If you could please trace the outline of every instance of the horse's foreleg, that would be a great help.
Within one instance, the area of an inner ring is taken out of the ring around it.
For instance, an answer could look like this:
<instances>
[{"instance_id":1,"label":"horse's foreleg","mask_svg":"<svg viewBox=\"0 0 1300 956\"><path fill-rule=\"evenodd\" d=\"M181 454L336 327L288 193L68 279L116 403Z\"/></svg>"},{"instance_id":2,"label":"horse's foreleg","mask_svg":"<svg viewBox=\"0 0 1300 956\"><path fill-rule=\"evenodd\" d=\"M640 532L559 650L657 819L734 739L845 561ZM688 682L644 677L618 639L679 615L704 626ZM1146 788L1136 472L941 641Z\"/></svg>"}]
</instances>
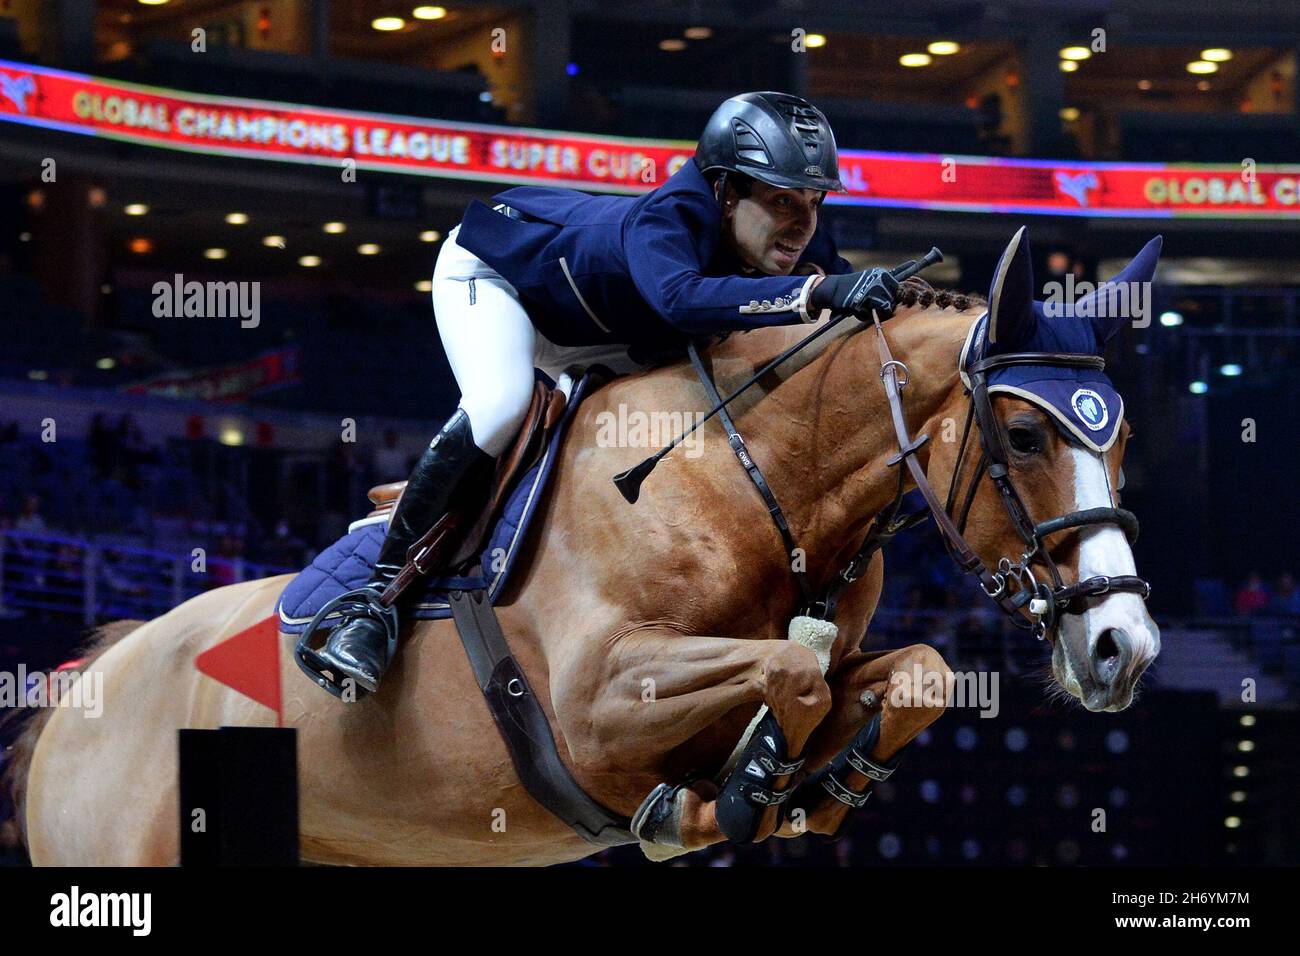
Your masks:
<instances>
[{"instance_id":1,"label":"horse's foreleg","mask_svg":"<svg viewBox=\"0 0 1300 956\"><path fill-rule=\"evenodd\" d=\"M809 742L806 769L812 772L791 798L790 820L783 825L779 835L792 837L808 830L821 834L835 834L853 807L847 800L868 793L873 778L855 768L847 758L851 746L875 765L888 769L907 743L941 715L945 707L945 690L950 672L939 653L927 645L914 645L900 650L857 655L843 662L831 679L834 705ZM819 770L834 761L834 783L827 785ZM867 726L879 716L878 734L866 733ZM914 677L917 673L923 676L919 687Z\"/></svg>"},{"instance_id":2,"label":"horse's foreleg","mask_svg":"<svg viewBox=\"0 0 1300 956\"><path fill-rule=\"evenodd\" d=\"M744 726L735 717L751 705L767 704L791 754L801 754L811 734L831 706L831 693L811 649L779 639L751 641L683 634L669 627L651 624L616 638L604 658L601 674L582 674L579 668L552 682L557 717L584 778L598 780L618 779L636 788L634 801L639 801L677 765L711 774L719 768L694 765L693 754L716 754L719 743L734 744ZM705 780L677 789L663 804L652 827L662 842L695 850L725 839L716 817L716 788ZM777 807L763 814L755 837L760 840L775 830ZM784 775L770 782L778 788L786 783Z\"/></svg>"}]
</instances>

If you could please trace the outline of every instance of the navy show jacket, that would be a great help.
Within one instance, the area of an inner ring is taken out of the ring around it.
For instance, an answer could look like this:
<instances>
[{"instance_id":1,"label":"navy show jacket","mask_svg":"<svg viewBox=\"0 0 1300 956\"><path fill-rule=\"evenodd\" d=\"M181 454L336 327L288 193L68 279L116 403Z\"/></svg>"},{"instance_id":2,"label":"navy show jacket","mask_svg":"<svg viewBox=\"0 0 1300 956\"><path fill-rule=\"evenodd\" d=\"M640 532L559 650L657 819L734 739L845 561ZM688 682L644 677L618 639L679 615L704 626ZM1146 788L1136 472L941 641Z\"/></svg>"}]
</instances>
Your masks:
<instances>
[{"instance_id":1,"label":"navy show jacket","mask_svg":"<svg viewBox=\"0 0 1300 956\"><path fill-rule=\"evenodd\" d=\"M639 196L592 195L559 187L516 187L495 195L492 200L526 215L513 219L477 199L468 207L456 241L491 266L516 288L536 327L553 343L570 346L618 343L653 349L671 347L692 336L812 320L807 311L806 292L811 276L738 276L739 265L721 242L721 210L708 183L692 158L657 189ZM827 230L820 223L795 268L811 262L830 274L849 273L853 268L839 254Z\"/></svg>"}]
</instances>

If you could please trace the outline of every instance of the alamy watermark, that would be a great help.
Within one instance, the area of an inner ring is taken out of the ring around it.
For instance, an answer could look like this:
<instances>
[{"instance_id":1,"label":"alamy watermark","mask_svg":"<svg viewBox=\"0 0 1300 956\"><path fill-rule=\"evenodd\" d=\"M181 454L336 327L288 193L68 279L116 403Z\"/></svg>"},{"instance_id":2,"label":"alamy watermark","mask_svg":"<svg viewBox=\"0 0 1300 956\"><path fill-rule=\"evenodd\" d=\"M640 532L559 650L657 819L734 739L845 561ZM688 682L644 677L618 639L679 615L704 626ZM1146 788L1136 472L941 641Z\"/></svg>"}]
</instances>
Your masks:
<instances>
[{"instance_id":1,"label":"alamy watermark","mask_svg":"<svg viewBox=\"0 0 1300 956\"><path fill-rule=\"evenodd\" d=\"M202 282L185 280L183 275L178 273L172 282L159 281L151 288L154 295L153 315L162 318L179 318L183 317L214 318L239 317L241 328L256 328L260 323L260 282L254 281Z\"/></svg>"},{"instance_id":2,"label":"alamy watermark","mask_svg":"<svg viewBox=\"0 0 1300 956\"><path fill-rule=\"evenodd\" d=\"M85 718L99 718L103 712L103 674L99 670L83 673L71 670L49 672L27 671L25 664L19 664L16 671L0 671L0 709L21 708L67 707L82 710Z\"/></svg>"},{"instance_id":3,"label":"alamy watermark","mask_svg":"<svg viewBox=\"0 0 1300 956\"><path fill-rule=\"evenodd\" d=\"M620 403L616 411L602 411L596 416L597 428L596 442L598 447L640 448L657 449L666 445L688 429L699 425L705 418L705 412L681 412L629 410L626 403ZM698 430L685 437L680 446L688 459L700 457L703 453L704 434Z\"/></svg>"},{"instance_id":4,"label":"alamy watermark","mask_svg":"<svg viewBox=\"0 0 1300 956\"><path fill-rule=\"evenodd\" d=\"M1043 307L1044 313L1048 318L1058 318L1070 314L1078 318L1102 318L1119 317L1133 319L1133 328L1145 328L1150 325L1152 309L1152 282L1106 282L1096 285L1087 281L1077 281L1072 273L1066 273L1064 280L1045 283L1043 288L1046 295Z\"/></svg>"},{"instance_id":5,"label":"alamy watermark","mask_svg":"<svg viewBox=\"0 0 1300 956\"><path fill-rule=\"evenodd\" d=\"M998 671L959 671L927 669L917 662L909 669L902 669L892 672L889 679L888 702L891 707L971 707L979 710L981 719L996 717L1000 710L1000 681Z\"/></svg>"}]
</instances>

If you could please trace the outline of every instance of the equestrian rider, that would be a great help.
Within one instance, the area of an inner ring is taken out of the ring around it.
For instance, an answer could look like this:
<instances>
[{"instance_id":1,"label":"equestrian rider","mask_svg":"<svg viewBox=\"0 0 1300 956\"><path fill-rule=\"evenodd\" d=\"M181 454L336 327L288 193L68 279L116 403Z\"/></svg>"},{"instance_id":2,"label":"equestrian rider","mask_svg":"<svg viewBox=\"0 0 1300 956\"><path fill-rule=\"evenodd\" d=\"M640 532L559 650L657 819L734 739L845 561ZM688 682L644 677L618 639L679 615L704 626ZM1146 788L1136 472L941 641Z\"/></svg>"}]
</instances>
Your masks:
<instances>
[{"instance_id":1,"label":"equestrian rider","mask_svg":"<svg viewBox=\"0 0 1300 956\"><path fill-rule=\"evenodd\" d=\"M470 205L462 222L448 233L435 265L432 295L438 331L462 395L458 408L422 454L390 520L365 598L373 600L405 565L408 551L443 516L459 480L477 464L500 456L512 441L531 403L535 365L555 378L568 365L602 363L618 374L638 369L649 355L683 345L691 337L815 320L825 308L869 318L872 310L890 315L898 285L885 269L853 272L817 218L827 191L842 191L833 132L822 112L798 96L755 91L729 98L710 117L693 156L657 189L641 196L595 196L564 188L518 187ZM372 692L389 664L387 625L377 616L353 610L332 632L321 654L329 665Z\"/></svg>"}]
</instances>

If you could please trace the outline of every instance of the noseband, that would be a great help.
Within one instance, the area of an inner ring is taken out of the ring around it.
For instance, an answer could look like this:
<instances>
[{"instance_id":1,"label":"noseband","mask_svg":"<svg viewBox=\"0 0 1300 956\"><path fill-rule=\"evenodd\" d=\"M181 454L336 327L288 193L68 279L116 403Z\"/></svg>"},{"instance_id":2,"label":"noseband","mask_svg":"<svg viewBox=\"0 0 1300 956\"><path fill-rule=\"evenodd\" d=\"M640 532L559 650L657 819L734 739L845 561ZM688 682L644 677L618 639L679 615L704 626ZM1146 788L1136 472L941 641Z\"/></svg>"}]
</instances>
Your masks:
<instances>
[{"instance_id":1,"label":"noseband","mask_svg":"<svg viewBox=\"0 0 1300 956\"><path fill-rule=\"evenodd\" d=\"M1103 357L1078 353L1024 352L999 355L972 363L967 369L970 403L945 505L940 503L914 454L929 438L911 439L903 416L901 391L908 383L907 366L893 358L878 319L874 320L881 362L881 378L888 398L900 452L888 461L892 465L905 461L937 525L948 552L962 571L977 577L983 590L1018 627L1032 632L1040 641L1064 614L1083 613L1084 599L1114 591L1137 593L1145 600L1150 594L1150 583L1134 575L1094 576L1067 586L1045 543L1046 537L1063 531L1102 524L1118 525L1132 545L1138 536L1138 518L1126 509L1101 507L1075 511L1035 524L1011 479L1005 433L993 411L987 381L989 370L1015 365L1035 365L1102 370L1105 364ZM981 478L987 473L1025 548L1017 562L1003 556L993 571L974 553L963 535ZM962 467L974 421L983 453L966 489L960 515L954 523L953 512ZM1037 558L1046 568L1049 580L1039 582L1031 566Z\"/></svg>"}]
</instances>

